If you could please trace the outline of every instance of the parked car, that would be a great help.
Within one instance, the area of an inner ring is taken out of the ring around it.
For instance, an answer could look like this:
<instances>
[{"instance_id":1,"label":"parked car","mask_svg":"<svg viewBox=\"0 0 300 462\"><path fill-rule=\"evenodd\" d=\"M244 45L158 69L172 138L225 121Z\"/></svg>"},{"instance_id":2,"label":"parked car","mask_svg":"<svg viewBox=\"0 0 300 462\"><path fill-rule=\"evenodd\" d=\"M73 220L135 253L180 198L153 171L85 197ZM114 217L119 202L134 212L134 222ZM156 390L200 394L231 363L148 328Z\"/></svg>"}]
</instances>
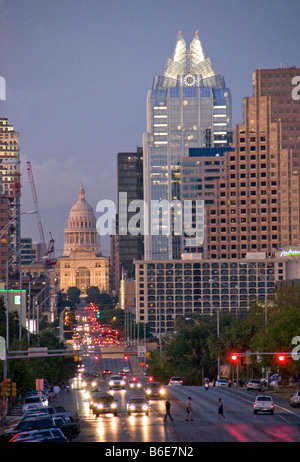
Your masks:
<instances>
[{"instance_id":1,"label":"parked car","mask_svg":"<svg viewBox=\"0 0 300 462\"><path fill-rule=\"evenodd\" d=\"M48 428L50 429L36 430L25 432L21 432L15 435L9 442L17 443L18 442L69 442L63 433L60 428L52 428L54 429Z\"/></svg>"},{"instance_id":2,"label":"parked car","mask_svg":"<svg viewBox=\"0 0 300 462\"><path fill-rule=\"evenodd\" d=\"M149 413L149 404L146 398L143 396L135 395L137 396L132 396L127 404L127 411L128 415L131 415L132 413L137 414L142 413L148 415Z\"/></svg>"},{"instance_id":3,"label":"parked car","mask_svg":"<svg viewBox=\"0 0 300 462\"><path fill-rule=\"evenodd\" d=\"M183 379L182 381L181 377L177 376L174 376L170 378L168 385L183 385Z\"/></svg>"},{"instance_id":4,"label":"parked car","mask_svg":"<svg viewBox=\"0 0 300 462\"><path fill-rule=\"evenodd\" d=\"M227 387L229 386L228 381L227 379L217 379L215 383L215 386L218 387Z\"/></svg>"},{"instance_id":5,"label":"parked car","mask_svg":"<svg viewBox=\"0 0 300 462\"><path fill-rule=\"evenodd\" d=\"M24 398L24 401L22 407L22 411L23 413L27 411L29 409L36 409L46 407L48 404L48 400L46 400L43 398L37 395L31 395L33 396L28 396Z\"/></svg>"},{"instance_id":6,"label":"parked car","mask_svg":"<svg viewBox=\"0 0 300 462\"><path fill-rule=\"evenodd\" d=\"M101 414L111 414L111 413L117 416L117 401L112 395L106 394L107 395L102 394L97 397L94 401L93 408L92 407L93 412L97 417Z\"/></svg>"},{"instance_id":7,"label":"parked car","mask_svg":"<svg viewBox=\"0 0 300 462\"><path fill-rule=\"evenodd\" d=\"M118 375L113 375L112 377L111 375L109 382L109 386L110 390L115 389L124 389L126 382L122 376Z\"/></svg>"},{"instance_id":8,"label":"parked car","mask_svg":"<svg viewBox=\"0 0 300 462\"><path fill-rule=\"evenodd\" d=\"M160 382L151 382L153 383L149 383L145 389L145 394L147 398L159 398L159 399L164 397L166 393L166 391L165 387L162 386Z\"/></svg>"},{"instance_id":9,"label":"parked car","mask_svg":"<svg viewBox=\"0 0 300 462\"><path fill-rule=\"evenodd\" d=\"M252 379L247 383L247 390L262 390L262 384L260 380Z\"/></svg>"},{"instance_id":10,"label":"parked car","mask_svg":"<svg viewBox=\"0 0 300 462\"><path fill-rule=\"evenodd\" d=\"M273 399L271 396L265 395L258 395L255 399L253 406L254 414L256 414L259 412L274 414L274 408L275 408L274 404Z\"/></svg>"},{"instance_id":11,"label":"parked car","mask_svg":"<svg viewBox=\"0 0 300 462\"><path fill-rule=\"evenodd\" d=\"M296 392L292 395L291 394L290 400L290 404L293 408L294 407L300 406L300 390Z\"/></svg>"},{"instance_id":12,"label":"parked car","mask_svg":"<svg viewBox=\"0 0 300 462\"><path fill-rule=\"evenodd\" d=\"M80 431L80 427L79 422L73 422L67 417L46 416L42 414L23 421L21 421L5 430L1 436L1 441L9 441L17 434L21 432L53 428L60 428L68 440L72 440L77 436Z\"/></svg>"},{"instance_id":13,"label":"parked car","mask_svg":"<svg viewBox=\"0 0 300 462\"><path fill-rule=\"evenodd\" d=\"M62 406L57 407L53 406L49 406L38 409L28 409L24 414L22 418L22 420L26 418L27 419L32 415L44 414L57 417L58 416L67 417L73 422L78 422L79 420L79 414L77 410L66 411L66 409Z\"/></svg>"}]
</instances>

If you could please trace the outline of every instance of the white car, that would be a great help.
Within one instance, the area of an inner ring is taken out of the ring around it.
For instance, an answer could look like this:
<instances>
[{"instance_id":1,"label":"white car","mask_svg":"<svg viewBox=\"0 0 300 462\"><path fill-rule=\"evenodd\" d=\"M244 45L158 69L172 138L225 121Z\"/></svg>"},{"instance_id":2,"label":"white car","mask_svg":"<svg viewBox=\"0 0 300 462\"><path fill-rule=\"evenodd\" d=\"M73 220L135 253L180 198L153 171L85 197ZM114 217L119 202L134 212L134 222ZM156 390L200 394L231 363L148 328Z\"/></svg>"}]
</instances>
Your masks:
<instances>
[{"instance_id":1,"label":"white car","mask_svg":"<svg viewBox=\"0 0 300 462\"><path fill-rule=\"evenodd\" d=\"M258 395L255 399L253 406L254 414L256 414L259 412L274 414L274 408L275 408L274 404L273 399L271 396L265 395Z\"/></svg>"},{"instance_id":2,"label":"white car","mask_svg":"<svg viewBox=\"0 0 300 462\"><path fill-rule=\"evenodd\" d=\"M290 405L293 407L300 406L300 391L295 392L292 396L291 394L290 401Z\"/></svg>"},{"instance_id":3,"label":"white car","mask_svg":"<svg viewBox=\"0 0 300 462\"><path fill-rule=\"evenodd\" d=\"M22 412L24 413L29 409L37 409L45 407L48 405L48 401L45 400L38 396L34 396L36 395L32 396L25 397L22 408Z\"/></svg>"},{"instance_id":4,"label":"white car","mask_svg":"<svg viewBox=\"0 0 300 462\"><path fill-rule=\"evenodd\" d=\"M225 379L218 379L217 381L216 379L215 386L218 387L228 387L229 385L227 380Z\"/></svg>"},{"instance_id":5,"label":"white car","mask_svg":"<svg viewBox=\"0 0 300 462\"><path fill-rule=\"evenodd\" d=\"M176 376L172 377L171 377L169 381L168 385L179 385L179 386L183 384L183 382L181 378L182 377Z\"/></svg>"},{"instance_id":6,"label":"white car","mask_svg":"<svg viewBox=\"0 0 300 462\"><path fill-rule=\"evenodd\" d=\"M122 376L118 375L112 375L109 381L109 388L110 390L115 389L120 389L118 388L124 389L126 382Z\"/></svg>"},{"instance_id":7,"label":"white car","mask_svg":"<svg viewBox=\"0 0 300 462\"><path fill-rule=\"evenodd\" d=\"M262 384L260 380L251 379L247 384L247 390L262 390Z\"/></svg>"}]
</instances>

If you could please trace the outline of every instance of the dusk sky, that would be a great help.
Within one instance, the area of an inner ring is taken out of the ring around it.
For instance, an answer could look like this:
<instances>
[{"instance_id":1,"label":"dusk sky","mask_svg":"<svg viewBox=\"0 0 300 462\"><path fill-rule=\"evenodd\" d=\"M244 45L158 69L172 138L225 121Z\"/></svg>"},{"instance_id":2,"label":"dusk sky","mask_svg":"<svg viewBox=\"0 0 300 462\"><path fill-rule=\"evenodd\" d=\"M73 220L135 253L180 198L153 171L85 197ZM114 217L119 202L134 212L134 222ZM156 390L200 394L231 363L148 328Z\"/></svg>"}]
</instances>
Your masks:
<instances>
[{"instance_id":1,"label":"dusk sky","mask_svg":"<svg viewBox=\"0 0 300 462\"><path fill-rule=\"evenodd\" d=\"M70 208L77 200L81 180L86 192L86 199L94 208L101 199L116 200L117 182L117 153L135 151L138 146L142 146L142 136L146 129L146 98L155 75L163 74L167 58L173 56L177 36L180 29L188 46L198 29L205 56L211 58L215 72L224 75L227 86L231 89L233 105L233 124L242 123L242 104L244 96L252 96L252 72L257 68L275 68L295 65L300 68L300 0L294 0L159 0L0 0L0 74L6 80L6 101L0 104L1 116L7 116L19 134L22 169L22 211L32 210L34 206L25 161L31 161L46 241L53 235L56 243L56 256L61 256L63 247L63 231L66 226ZM32 237L36 242L40 239L35 215L22 216L22 237ZM101 238L103 254L109 256L109 239Z\"/></svg>"}]
</instances>

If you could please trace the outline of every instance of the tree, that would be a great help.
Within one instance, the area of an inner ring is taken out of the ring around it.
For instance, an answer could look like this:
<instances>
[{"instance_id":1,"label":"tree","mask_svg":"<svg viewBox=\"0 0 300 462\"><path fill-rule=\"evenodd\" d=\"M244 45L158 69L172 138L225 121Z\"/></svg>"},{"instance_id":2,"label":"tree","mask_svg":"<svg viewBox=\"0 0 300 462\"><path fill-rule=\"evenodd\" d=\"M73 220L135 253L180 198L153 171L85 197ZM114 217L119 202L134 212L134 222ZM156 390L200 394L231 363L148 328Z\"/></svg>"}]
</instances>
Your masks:
<instances>
[{"instance_id":1,"label":"tree","mask_svg":"<svg viewBox=\"0 0 300 462\"><path fill-rule=\"evenodd\" d=\"M81 291L76 287L69 287L67 291L67 302L68 306L73 307L80 304L80 295Z\"/></svg>"}]
</instances>

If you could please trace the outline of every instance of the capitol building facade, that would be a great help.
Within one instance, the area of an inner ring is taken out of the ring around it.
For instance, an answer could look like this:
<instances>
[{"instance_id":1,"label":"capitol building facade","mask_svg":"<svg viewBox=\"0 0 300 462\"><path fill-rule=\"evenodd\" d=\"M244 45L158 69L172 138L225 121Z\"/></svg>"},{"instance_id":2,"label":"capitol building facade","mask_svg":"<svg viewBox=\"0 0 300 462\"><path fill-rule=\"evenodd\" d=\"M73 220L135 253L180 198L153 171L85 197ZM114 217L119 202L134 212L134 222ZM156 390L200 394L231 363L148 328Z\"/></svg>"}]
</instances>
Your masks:
<instances>
[{"instance_id":1,"label":"capitol building facade","mask_svg":"<svg viewBox=\"0 0 300 462\"><path fill-rule=\"evenodd\" d=\"M69 287L76 287L81 291L81 295L86 295L87 287L97 286L101 292L109 292L109 258L102 256L101 251L100 237L96 228L96 220L93 209L85 200L85 193L82 183L79 190L78 200L72 207L69 214L68 222L68 226L64 231L64 249L63 256L58 258L56 268L59 285L59 290L67 291Z\"/></svg>"}]
</instances>

